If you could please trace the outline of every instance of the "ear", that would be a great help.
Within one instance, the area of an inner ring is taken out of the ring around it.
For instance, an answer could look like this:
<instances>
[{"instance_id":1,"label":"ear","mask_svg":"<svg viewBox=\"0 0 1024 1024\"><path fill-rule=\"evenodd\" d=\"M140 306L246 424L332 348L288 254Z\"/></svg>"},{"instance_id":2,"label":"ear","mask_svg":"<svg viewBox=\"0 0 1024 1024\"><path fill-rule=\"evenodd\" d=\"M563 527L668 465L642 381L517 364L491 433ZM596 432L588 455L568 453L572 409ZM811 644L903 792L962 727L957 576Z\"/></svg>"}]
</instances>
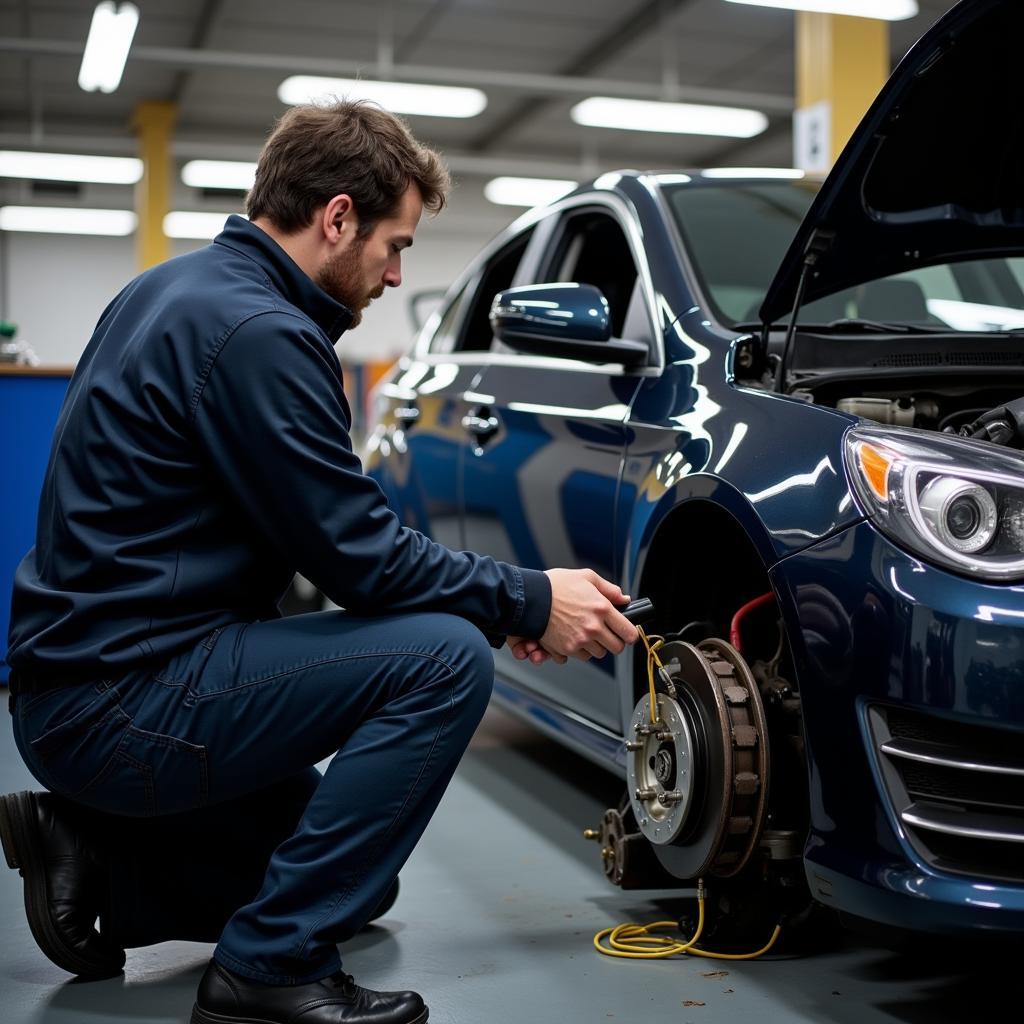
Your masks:
<instances>
[{"instance_id":1,"label":"ear","mask_svg":"<svg viewBox=\"0 0 1024 1024\"><path fill-rule=\"evenodd\" d=\"M353 202L348 194L339 194L328 201L322 210L320 219L322 232L326 241L331 244L347 243L356 237L358 226L358 219L355 213Z\"/></svg>"}]
</instances>

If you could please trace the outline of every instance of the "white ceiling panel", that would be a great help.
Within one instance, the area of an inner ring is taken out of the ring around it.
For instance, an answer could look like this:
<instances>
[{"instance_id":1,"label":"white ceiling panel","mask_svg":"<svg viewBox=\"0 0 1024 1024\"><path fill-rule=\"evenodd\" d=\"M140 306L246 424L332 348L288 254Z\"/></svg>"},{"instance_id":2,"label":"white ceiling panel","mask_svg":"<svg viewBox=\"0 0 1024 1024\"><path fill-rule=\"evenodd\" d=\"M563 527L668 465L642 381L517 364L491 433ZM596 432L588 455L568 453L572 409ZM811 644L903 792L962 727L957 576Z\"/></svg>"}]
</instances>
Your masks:
<instances>
[{"instance_id":1,"label":"white ceiling panel","mask_svg":"<svg viewBox=\"0 0 1024 1024\"><path fill-rule=\"evenodd\" d=\"M178 102L178 140L198 155L256 155L268 130L285 109L275 97L279 82L306 61L355 62L372 78L381 51L399 65L418 65L469 78L488 94L490 104L481 116L467 120L415 118L413 131L468 168L486 159L511 168L528 161L571 176L592 167L697 165L703 162L788 163L791 143L788 109L769 111L770 125L764 136L748 141L586 129L572 123L567 110L586 94L542 93L495 82L492 76L503 73L581 77L657 90L666 75L685 87L789 98L794 89L793 13L713 0L288 0L138 0L142 17L122 84L112 95L86 94L77 88L78 66L94 5L93 0L0 0L0 36L39 46L55 41L71 47L67 56L0 51L0 137L6 147L60 148L66 138L89 139L93 151L123 152L132 146L131 121L136 104L148 98ZM921 14L889 26L894 62L953 0L919 0ZM156 46L205 55L215 66L158 63L145 57ZM211 55L224 50L255 67L243 69L228 67ZM268 55L285 60L286 68L262 68ZM13 184L0 182L0 202ZM473 173L458 170L464 183Z\"/></svg>"}]
</instances>

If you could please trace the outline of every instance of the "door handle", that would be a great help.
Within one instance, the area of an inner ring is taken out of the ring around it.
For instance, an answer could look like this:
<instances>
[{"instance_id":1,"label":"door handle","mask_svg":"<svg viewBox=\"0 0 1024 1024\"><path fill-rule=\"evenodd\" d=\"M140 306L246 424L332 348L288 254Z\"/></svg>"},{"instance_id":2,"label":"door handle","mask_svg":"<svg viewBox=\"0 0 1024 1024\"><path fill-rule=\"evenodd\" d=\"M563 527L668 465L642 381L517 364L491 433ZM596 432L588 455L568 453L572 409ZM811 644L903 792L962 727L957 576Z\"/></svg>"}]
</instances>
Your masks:
<instances>
[{"instance_id":1,"label":"door handle","mask_svg":"<svg viewBox=\"0 0 1024 1024\"><path fill-rule=\"evenodd\" d=\"M420 417L420 409L414 405L406 405L404 406L398 406L394 408L393 413L394 417L404 426L408 426L414 423Z\"/></svg>"},{"instance_id":2,"label":"door handle","mask_svg":"<svg viewBox=\"0 0 1024 1024\"><path fill-rule=\"evenodd\" d=\"M461 421L463 428L479 441L485 440L494 434L499 429L499 421L489 410L477 408L470 411Z\"/></svg>"}]
</instances>

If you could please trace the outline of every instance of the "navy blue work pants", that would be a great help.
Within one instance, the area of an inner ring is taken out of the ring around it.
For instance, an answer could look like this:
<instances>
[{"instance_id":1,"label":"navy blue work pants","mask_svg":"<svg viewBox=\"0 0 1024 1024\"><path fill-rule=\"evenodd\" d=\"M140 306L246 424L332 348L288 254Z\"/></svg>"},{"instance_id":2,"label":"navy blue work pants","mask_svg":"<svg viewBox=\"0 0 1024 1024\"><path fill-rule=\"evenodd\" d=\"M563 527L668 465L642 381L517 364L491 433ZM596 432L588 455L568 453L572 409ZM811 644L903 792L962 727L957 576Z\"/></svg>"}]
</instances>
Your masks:
<instances>
[{"instance_id":1,"label":"navy blue work pants","mask_svg":"<svg viewBox=\"0 0 1024 1024\"><path fill-rule=\"evenodd\" d=\"M101 929L130 947L172 938L217 941L214 957L232 971L272 984L295 984L323 978L341 967L336 944L356 934L380 903L430 820L486 707L493 683L492 651L478 629L459 617L429 613L363 619L340 612L323 612L270 621L228 625L158 669L15 698L15 739L29 769L46 788L70 798L86 812L111 857L111 904L100 917ZM322 778L313 765L334 754Z\"/></svg>"}]
</instances>

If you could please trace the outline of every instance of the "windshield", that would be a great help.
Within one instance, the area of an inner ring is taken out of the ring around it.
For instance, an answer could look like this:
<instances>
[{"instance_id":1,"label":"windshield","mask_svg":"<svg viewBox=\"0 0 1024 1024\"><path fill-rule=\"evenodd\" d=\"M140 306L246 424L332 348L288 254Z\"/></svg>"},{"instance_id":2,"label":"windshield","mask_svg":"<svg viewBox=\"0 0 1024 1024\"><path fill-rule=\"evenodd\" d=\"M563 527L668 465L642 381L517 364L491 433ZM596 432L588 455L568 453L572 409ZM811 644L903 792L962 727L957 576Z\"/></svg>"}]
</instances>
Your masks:
<instances>
[{"instance_id":1,"label":"windshield","mask_svg":"<svg viewBox=\"0 0 1024 1024\"><path fill-rule=\"evenodd\" d=\"M717 185L665 185L664 191L703 288L719 320L735 325L758 323L760 306L785 254L819 187L816 182L799 181L741 182ZM857 319L953 331L992 332L1024 327L1024 256L968 261L917 268L835 293L800 307L799 324L828 324L838 320Z\"/></svg>"}]
</instances>

